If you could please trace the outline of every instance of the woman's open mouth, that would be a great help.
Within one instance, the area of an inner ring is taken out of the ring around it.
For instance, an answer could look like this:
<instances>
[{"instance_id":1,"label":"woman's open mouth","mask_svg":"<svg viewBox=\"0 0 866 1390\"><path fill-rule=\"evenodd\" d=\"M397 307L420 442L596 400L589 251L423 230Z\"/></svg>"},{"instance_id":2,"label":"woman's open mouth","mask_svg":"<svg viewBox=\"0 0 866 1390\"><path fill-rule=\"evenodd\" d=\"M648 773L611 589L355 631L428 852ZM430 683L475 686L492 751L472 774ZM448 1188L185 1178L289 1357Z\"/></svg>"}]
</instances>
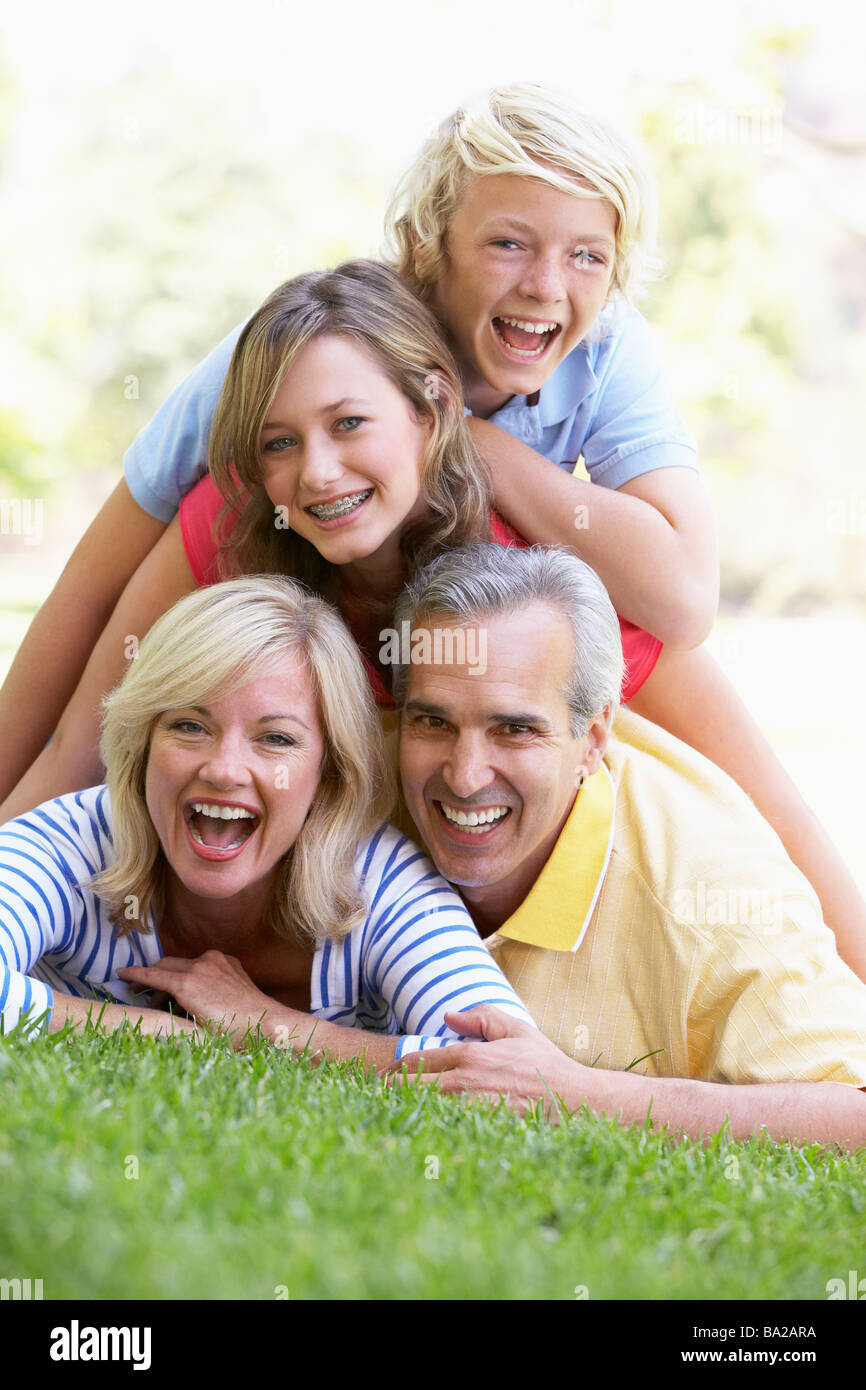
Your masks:
<instances>
[{"instance_id":1,"label":"woman's open mouth","mask_svg":"<svg viewBox=\"0 0 866 1390\"><path fill-rule=\"evenodd\" d=\"M536 321L501 316L492 318L492 328L498 342L507 356L516 361L535 361L541 358L551 344L561 331L561 325L553 321Z\"/></svg>"},{"instance_id":2,"label":"woman's open mouth","mask_svg":"<svg viewBox=\"0 0 866 1390\"><path fill-rule=\"evenodd\" d=\"M326 523L341 520L354 514L372 497L373 487L337 498L327 503L312 505L304 509L321 523Z\"/></svg>"},{"instance_id":3,"label":"woman's open mouth","mask_svg":"<svg viewBox=\"0 0 866 1390\"><path fill-rule=\"evenodd\" d=\"M197 802L186 805L184 816L192 847L199 857L210 859L220 859L233 857L241 851L258 828L260 817L249 809L236 805L232 806L205 802Z\"/></svg>"}]
</instances>

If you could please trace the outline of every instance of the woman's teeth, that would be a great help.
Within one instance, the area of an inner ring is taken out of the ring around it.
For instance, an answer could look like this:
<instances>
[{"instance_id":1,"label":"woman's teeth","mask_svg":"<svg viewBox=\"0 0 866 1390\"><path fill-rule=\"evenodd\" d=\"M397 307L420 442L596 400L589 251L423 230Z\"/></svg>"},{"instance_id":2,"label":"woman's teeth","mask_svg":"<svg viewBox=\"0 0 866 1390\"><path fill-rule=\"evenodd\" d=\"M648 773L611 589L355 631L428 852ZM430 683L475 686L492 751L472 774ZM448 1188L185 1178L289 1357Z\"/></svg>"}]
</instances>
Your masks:
<instances>
[{"instance_id":1,"label":"woman's teeth","mask_svg":"<svg viewBox=\"0 0 866 1390\"><path fill-rule=\"evenodd\" d=\"M245 818L255 819L255 814L241 807L222 806L205 803L195 803L193 808L195 812L211 817L225 820Z\"/></svg>"},{"instance_id":2,"label":"woman's teeth","mask_svg":"<svg viewBox=\"0 0 866 1390\"><path fill-rule=\"evenodd\" d=\"M330 504L311 506L306 509L320 520L327 521L347 514L357 508L372 495L373 488L344 497Z\"/></svg>"},{"instance_id":3,"label":"woman's teeth","mask_svg":"<svg viewBox=\"0 0 866 1390\"><path fill-rule=\"evenodd\" d=\"M489 829L492 825L497 823L509 813L510 808L505 806L490 807L468 813L451 808L440 802L440 807L445 818L449 823L469 833L481 833Z\"/></svg>"},{"instance_id":4,"label":"woman's teeth","mask_svg":"<svg viewBox=\"0 0 866 1390\"><path fill-rule=\"evenodd\" d=\"M259 818L256 814L242 807L223 806L209 803L194 803L188 824L190 832L195 841L205 847L226 850L238 849L255 830ZM223 823L232 821L249 821L255 823L233 832L227 825L223 828ZM216 825L206 830L204 825L206 821L219 822L219 829ZM204 819L198 826L196 823L196 816L200 816ZM237 835L235 839L228 841L231 834Z\"/></svg>"}]
</instances>

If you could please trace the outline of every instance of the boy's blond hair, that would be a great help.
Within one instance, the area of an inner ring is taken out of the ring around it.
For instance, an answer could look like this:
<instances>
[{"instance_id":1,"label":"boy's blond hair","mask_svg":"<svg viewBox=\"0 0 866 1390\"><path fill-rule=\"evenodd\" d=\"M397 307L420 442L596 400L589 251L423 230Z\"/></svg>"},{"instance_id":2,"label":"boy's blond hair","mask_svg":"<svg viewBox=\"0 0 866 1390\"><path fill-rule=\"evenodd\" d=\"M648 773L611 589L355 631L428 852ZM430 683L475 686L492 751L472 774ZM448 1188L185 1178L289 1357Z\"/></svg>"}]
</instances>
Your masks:
<instances>
[{"instance_id":1,"label":"boy's blond hair","mask_svg":"<svg viewBox=\"0 0 866 1390\"><path fill-rule=\"evenodd\" d=\"M385 219L394 267L420 297L429 300L432 288L442 274L447 253L447 235L458 205L472 177L508 173L541 180L576 197L607 199L616 216L616 251L610 290L634 300L643 281L656 267L656 186L640 151L611 126L578 110L565 96L538 84L522 83L494 89L478 101L451 114L428 141L397 187Z\"/></svg>"}]
</instances>

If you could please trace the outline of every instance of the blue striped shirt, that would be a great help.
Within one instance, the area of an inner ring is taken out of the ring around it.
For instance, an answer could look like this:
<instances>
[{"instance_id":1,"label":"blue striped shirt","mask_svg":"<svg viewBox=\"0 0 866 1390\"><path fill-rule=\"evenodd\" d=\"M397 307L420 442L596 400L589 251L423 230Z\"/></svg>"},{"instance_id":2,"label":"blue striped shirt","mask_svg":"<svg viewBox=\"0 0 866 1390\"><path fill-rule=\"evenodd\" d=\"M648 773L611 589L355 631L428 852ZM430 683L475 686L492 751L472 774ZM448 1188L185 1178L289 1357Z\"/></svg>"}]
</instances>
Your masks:
<instances>
[{"instance_id":1,"label":"blue striped shirt","mask_svg":"<svg viewBox=\"0 0 866 1390\"><path fill-rule=\"evenodd\" d=\"M461 900L413 843L391 826L382 826L357 852L356 867L368 908L366 919L339 941L327 940L316 949L311 978L311 1014L335 1023L387 1034L402 1034L396 1056L422 1048L444 1046L460 1038L444 1024L444 1011L459 1012L487 1003L531 1024L531 1018L480 939ZM47 1026L55 992L141 1006L135 986L116 978L118 967L155 964L163 955L157 930L118 936L89 881L113 860L108 791L103 786L60 797L0 827L0 1024L7 1032L21 1020L35 1034Z\"/></svg>"}]
</instances>

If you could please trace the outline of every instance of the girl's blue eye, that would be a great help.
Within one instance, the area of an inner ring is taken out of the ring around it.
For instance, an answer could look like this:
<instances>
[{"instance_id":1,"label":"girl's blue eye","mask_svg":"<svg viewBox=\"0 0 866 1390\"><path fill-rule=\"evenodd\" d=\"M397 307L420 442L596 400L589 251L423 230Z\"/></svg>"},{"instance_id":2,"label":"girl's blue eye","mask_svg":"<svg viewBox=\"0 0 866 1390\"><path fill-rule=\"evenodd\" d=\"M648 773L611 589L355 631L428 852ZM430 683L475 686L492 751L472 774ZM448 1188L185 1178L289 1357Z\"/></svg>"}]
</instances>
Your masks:
<instances>
[{"instance_id":1,"label":"girl's blue eye","mask_svg":"<svg viewBox=\"0 0 866 1390\"><path fill-rule=\"evenodd\" d=\"M192 720L179 720L171 724L171 729L181 732L198 732L202 731L203 727L200 723Z\"/></svg>"},{"instance_id":2,"label":"girl's blue eye","mask_svg":"<svg viewBox=\"0 0 866 1390\"><path fill-rule=\"evenodd\" d=\"M290 437L280 437L271 440L263 446L264 451L269 452L281 452L290 447L296 442Z\"/></svg>"},{"instance_id":3,"label":"girl's blue eye","mask_svg":"<svg viewBox=\"0 0 866 1390\"><path fill-rule=\"evenodd\" d=\"M591 253L585 248L580 248L575 253L575 257L578 262L582 264L599 263L601 259Z\"/></svg>"},{"instance_id":4,"label":"girl's blue eye","mask_svg":"<svg viewBox=\"0 0 866 1390\"><path fill-rule=\"evenodd\" d=\"M507 248L512 247L516 247L517 243L511 240L505 238L501 238L496 240L492 243L494 246Z\"/></svg>"},{"instance_id":5,"label":"girl's blue eye","mask_svg":"<svg viewBox=\"0 0 866 1390\"><path fill-rule=\"evenodd\" d=\"M364 417L353 417L343 417L337 423L337 428L343 432L350 432L356 429L360 424L364 422ZM340 427L346 427L343 429Z\"/></svg>"}]
</instances>

